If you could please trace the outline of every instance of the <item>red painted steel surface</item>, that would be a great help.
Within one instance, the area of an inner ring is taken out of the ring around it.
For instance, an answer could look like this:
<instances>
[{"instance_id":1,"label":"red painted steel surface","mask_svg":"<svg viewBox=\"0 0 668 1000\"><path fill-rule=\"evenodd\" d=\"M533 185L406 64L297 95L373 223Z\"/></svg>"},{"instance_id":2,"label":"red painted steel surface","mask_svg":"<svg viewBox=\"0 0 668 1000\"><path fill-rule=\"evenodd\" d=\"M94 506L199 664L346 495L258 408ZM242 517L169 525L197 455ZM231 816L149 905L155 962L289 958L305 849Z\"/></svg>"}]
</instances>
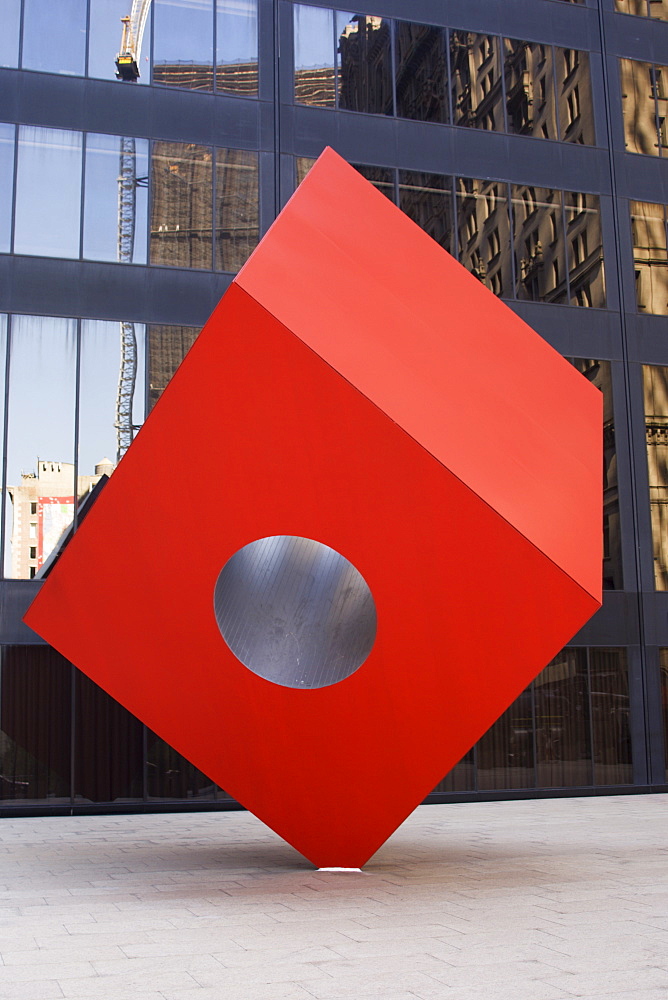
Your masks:
<instances>
[{"instance_id":1,"label":"red painted steel surface","mask_svg":"<svg viewBox=\"0 0 668 1000\"><path fill-rule=\"evenodd\" d=\"M223 299L25 617L28 625L318 866L360 867L601 604L601 394L331 151L325 152ZM361 571L375 599L379 629L373 650L360 669L339 684L308 691L278 686L245 669L222 640L213 612L213 589L220 570L233 553L256 538L297 534L334 547Z\"/></svg>"}]
</instances>

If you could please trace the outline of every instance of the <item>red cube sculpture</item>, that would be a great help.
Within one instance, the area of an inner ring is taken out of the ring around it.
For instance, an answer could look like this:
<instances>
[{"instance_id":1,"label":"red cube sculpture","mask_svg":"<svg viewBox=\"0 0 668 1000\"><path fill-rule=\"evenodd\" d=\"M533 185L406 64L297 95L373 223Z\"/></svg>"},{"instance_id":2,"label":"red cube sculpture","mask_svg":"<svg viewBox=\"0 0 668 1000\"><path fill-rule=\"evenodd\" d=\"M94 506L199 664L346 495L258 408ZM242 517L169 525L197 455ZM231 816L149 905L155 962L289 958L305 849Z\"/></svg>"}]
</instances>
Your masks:
<instances>
[{"instance_id":1,"label":"red cube sculpture","mask_svg":"<svg viewBox=\"0 0 668 1000\"><path fill-rule=\"evenodd\" d=\"M26 615L27 623L108 692L318 866L360 867L601 604L601 394L520 319L334 152L326 150L235 279ZM337 560L351 570L328 601L327 623L308 618L315 588ZM364 634L341 678L315 673L326 636L328 664L344 660L360 628ZM263 669L276 659L305 672L287 683ZM280 588L293 587L290 625L277 612ZM357 586L365 607L346 605ZM280 559L292 559L288 584Z\"/></svg>"}]
</instances>

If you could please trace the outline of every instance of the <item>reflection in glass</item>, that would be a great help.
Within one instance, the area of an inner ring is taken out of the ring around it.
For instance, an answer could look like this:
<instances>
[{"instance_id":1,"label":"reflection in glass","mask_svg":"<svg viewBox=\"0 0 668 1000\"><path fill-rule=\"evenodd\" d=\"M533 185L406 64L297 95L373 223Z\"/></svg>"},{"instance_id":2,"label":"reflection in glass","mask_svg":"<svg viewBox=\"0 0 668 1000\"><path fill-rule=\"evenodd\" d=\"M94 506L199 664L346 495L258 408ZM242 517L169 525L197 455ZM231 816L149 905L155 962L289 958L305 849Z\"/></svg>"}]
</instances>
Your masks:
<instances>
[{"instance_id":1,"label":"reflection in glass","mask_svg":"<svg viewBox=\"0 0 668 1000\"><path fill-rule=\"evenodd\" d=\"M636 296L638 310L657 315L668 315L668 238L666 206L662 204L638 202L630 202L633 244Z\"/></svg>"},{"instance_id":2,"label":"reflection in glass","mask_svg":"<svg viewBox=\"0 0 668 1000\"><path fill-rule=\"evenodd\" d=\"M337 80L339 108L372 114L392 115L394 111L393 103L391 37L391 23L389 19L377 16L336 12L337 22L336 26L338 67Z\"/></svg>"},{"instance_id":3,"label":"reflection in glass","mask_svg":"<svg viewBox=\"0 0 668 1000\"><path fill-rule=\"evenodd\" d=\"M145 354L145 327L141 324L121 324L117 322L84 320L81 327L78 445L78 470L80 478L84 476L96 477L102 474L110 475L123 451L126 436L131 438L144 420ZM129 356L127 350L123 351L127 325L131 325L135 340L134 358ZM122 397L127 392L131 397L126 404ZM129 434L125 435L126 425L129 425Z\"/></svg>"},{"instance_id":4,"label":"reflection in glass","mask_svg":"<svg viewBox=\"0 0 668 1000\"><path fill-rule=\"evenodd\" d=\"M88 76L104 79L116 79L116 66L115 61L120 49L122 37L122 29L121 18L131 15L132 3L127 0L93 0L90 4L90 18L88 38ZM139 72L138 82L144 84L150 83L149 42L151 32L150 21L152 4L150 5L146 22L141 51L136 53Z\"/></svg>"},{"instance_id":5,"label":"reflection in glass","mask_svg":"<svg viewBox=\"0 0 668 1000\"><path fill-rule=\"evenodd\" d=\"M398 21L395 25L395 59L396 67L395 78L397 115L404 118L445 123L449 121L448 100L446 84L447 76L446 29L427 25Z\"/></svg>"},{"instance_id":6,"label":"reflection in glass","mask_svg":"<svg viewBox=\"0 0 668 1000\"><path fill-rule=\"evenodd\" d=\"M153 143L151 171L150 264L156 264L209 269L212 265L212 148L204 146L166 141L157 141Z\"/></svg>"},{"instance_id":7,"label":"reflection in glass","mask_svg":"<svg viewBox=\"0 0 668 1000\"><path fill-rule=\"evenodd\" d=\"M146 263L148 180L148 140L91 133L86 136L83 254L86 259L109 261L120 260L125 263Z\"/></svg>"},{"instance_id":8,"label":"reflection in glass","mask_svg":"<svg viewBox=\"0 0 668 1000\"><path fill-rule=\"evenodd\" d=\"M555 48L555 57L557 88L557 97L560 125L560 136L562 140L591 145L595 143L594 121L589 61L588 53L580 50L561 48Z\"/></svg>"},{"instance_id":9,"label":"reflection in glass","mask_svg":"<svg viewBox=\"0 0 668 1000\"><path fill-rule=\"evenodd\" d=\"M453 30L450 37L452 102L453 110L453 124L468 127L499 131L504 131L504 119L498 37Z\"/></svg>"},{"instance_id":10,"label":"reflection in glass","mask_svg":"<svg viewBox=\"0 0 668 1000\"><path fill-rule=\"evenodd\" d=\"M589 692L586 649L566 648L544 669L534 682L537 773L537 783L539 787L585 786L593 784L589 714Z\"/></svg>"},{"instance_id":11,"label":"reflection in glass","mask_svg":"<svg viewBox=\"0 0 668 1000\"><path fill-rule=\"evenodd\" d=\"M592 194L565 192L564 199L566 226L566 240L571 304L588 307L605 308L606 299L599 197Z\"/></svg>"},{"instance_id":12,"label":"reflection in glass","mask_svg":"<svg viewBox=\"0 0 668 1000\"><path fill-rule=\"evenodd\" d=\"M306 157L296 157L295 161L296 177L296 182L297 186L301 183L309 171L316 161L312 158Z\"/></svg>"},{"instance_id":13,"label":"reflection in glass","mask_svg":"<svg viewBox=\"0 0 668 1000\"><path fill-rule=\"evenodd\" d=\"M668 783L668 649L664 648L659 650L660 656L660 670L661 698L663 721L665 766L666 770L665 779Z\"/></svg>"},{"instance_id":14,"label":"reflection in glass","mask_svg":"<svg viewBox=\"0 0 668 1000\"><path fill-rule=\"evenodd\" d=\"M558 139L556 120L556 107L554 91L553 56L552 46L544 44L510 39L503 39L507 122L508 131L516 134L531 135L549 139Z\"/></svg>"},{"instance_id":15,"label":"reflection in glass","mask_svg":"<svg viewBox=\"0 0 668 1000\"><path fill-rule=\"evenodd\" d=\"M643 365L644 403L649 490L654 559L654 577L656 591L668 591L668 366Z\"/></svg>"},{"instance_id":16,"label":"reflection in glass","mask_svg":"<svg viewBox=\"0 0 668 1000\"><path fill-rule=\"evenodd\" d=\"M147 730L147 794L149 799L195 800L205 802L216 799L216 787L214 783L151 730Z\"/></svg>"},{"instance_id":17,"label":"reflection in glass","mask_svg":"<svg viewBox=\"0 0 668 1000\"><path fill-rule=\"evenodd\" d=\"M564 304L568 299L566 278L564 233L561 198L561 192L529 185L511 185L516 283L516 297L521 300L542 301Z\"/></svg>"},{"instance_id":18,"label":"reflection in glass","mask_svg":"<svg viewBox=\"0 0 668 1000\"><path fill-rule=\"evenodd\" d=\"M490 181L467 178L457 178L457 223L459 238L459 258L461 263L497 296L512 296L512 284L509 219L506 189L506 185L498 181Z\"/></svg>"},{"instance_id":19,"label":"reflection in glass","mask_svg":"<svg viewBox=\"0 0 668 1000\"><path fill-rule=\"evenodd\" d=\"M194 90L213 91L213 0L154 0L153 82Z\"/></svg>"},{"instance_id":20,"label":"reflection in glass","mask_svg":"<svg viewBox=\"0 0 668 1000\"><path fill-rule=\"evenodd\" d=\"M632 782L631 740L629 722L629 694L626 649L603 649L591 648L590 653L590 675L594 772L594 780L597 785L627 784Z\"/></svg>"},{"instance_id":21,"label":"reflection in glass","mask_svg":"<svg viewBox=\"0 0 668 1000\"><path fill-rule=\"evenodd\" d=\"M527 688L481 739L477 744L478 786L480 790L535 787L533 718L531 688Z\"/></svg>"},{"instance_id":22,"label":"reflection in glass","mask_svg":"<svg viewBox=\"0 0 668 1000\"><path fill-rule=\"evenodd\" d=\"M32 645L28 646L2 646L0 650L0 800L26 804L46 800L53 805L70 805L71 665L49 646Z\"/></svg>"},{"instance_id":23,"label":"reflection in glass","mask_svg":"<svg viewBox=\"0 0 668 1000\"><path fill-rule=\"evenodd\" d=\"M0 201L0 252L6 252L10 251L11 229L12 194L14 181L14 164L15 126L0 122L0 191L4 193Z\"/></svg>"},{"instance_id":24,"label":"reflection in glass","mask_svg":"<svg viewBox=\"0 0 668 1000\"><path fill-rule=\"evenodd\" d=\"M647 17L659 20L668 21L668 0L615 0L615 9L619 12L638 16Z\"/></svg>"},{"instance_id":25,"label":"reflection in glass","mask_svg":"<svg viewBox=\"0 0 668 1000\"><path fill-rule=\"evenodd\" d=\"M18 67L20 14L21 0L4 0L2 11L2 31L0 31L0 67Z\"/></svg>"},{"instance_id":26,"label":"reflection in glass","mask_svg":"<svg viewBox=\"0 0 668 1000\"><path fill-rule=\"evenodd\" d=\"M46 3L42 0L24 0L22 59L22 68L48 72L83 76L85 71L86 12L87 0L60 0L56 3Z\"/></svg>"},{"instance_id":27,"label":"reflection in glass","mask_svg":"<svg viewBox=\"0 0 668 1000\"><path fill-rule=\"evenodd\" d=\"M215 265L217 269L232 272L239 270L257 244L259 237L259 222L258 157L256 152L217 148L216 153L215 197L216 243L216 254Z\"/></svg>"},{"instance_id":28,"label":"reflection in glass","mask_svg":"<svg viewBox=\"0 0 668 1000\"><path fill-rule=\"evenodd\" d=\"M148 329L148 411L152 409L200 332L198 328L168 325L150 325Z\"/></svg>"},{"instance_id":29,"label":"reflection in glass","mask_svg":"<svg viewBox=\"0 0 668 1000\"><path fill-rule=\"evenodd\" d=\"M136 718L81 672L75 671L74 775L73 780L75 800L94 802L124 801L141 798L143 790L143 726Z\"/></svg>"},{"instance_id":30,"label":"reflection in glass","mask_svg":"<svg viewBox=\"0 0 668 1000\"><path fill-rule=\"evenodd\" d=\"M78 257L81 187L82 133L41 127L19 126L18 158L15 229L15 252L56 257Z\"/></svg>"},{"instance_id":31,"label":"reflection in glass","mask_svg":"<svg viewBox=\"0 0 668 1000\"><path fill-rule=\"evenodd\" d=\"M451 178L446 176L399 170L399 207L427 233L450 253L454 253L454 227L451 186Z\"/></svg>"},{"instance_id":32,"label":"reflection in glass","mask_svg":"<svg viewBox=\"0 0 668 1000\"><path fill-rule=\"evenodd\" d=\"M334 66L333 11L299 4L294 4L294 42L295 102L303 104L322 107L334 107L335 101Z\"/></svg>"},{"instance_id":33,"label":"reflection in glass","mask_svg":"<svg viewBox=\"0 0 668 1000\"><path fill-rule=\"evenodd\" d=\"M573 358L572 363L586 378L603 393L603 439L604 455L603 478L604 512L603 516L604 540L603 565L603 588L610 590L623 590L621 543L621 535L613 400L610 362L591 359Z\"/></svg>"},{"instance_id":34,"label":"reflection in glass","mask_svg":"<svg viewBox=\"0 0 668 1000\"><path fill-rule=\"evenodd\" d=\"M258 39L257 0L216 0L216 90L246 96L256 96L258 92Z\"/></svg>"},{"instance_id":35,"label":"reflection in glass","mask_svg":"<svg viewBox=\"0 0 668 1000\"><path fill-rule=\"evenodd\" d=\"M435 787L432 794L445 794L453 792L468 791L474 791L476 786L475 751L473 748L465 756Z\"/></svg>"},{"instance_id":36,"label":"reflection in glass","mask_svg":"<svg viewBox=\"0 0 668 1000\"><path fill-rule=\"evenodd\" d=\"M76 321L59 318L15 315L12 320L9 385L7 482L11 506L12 526L10 544L5 546L5 575L14 578L32 578L72 521L75 501L74 463L74 437ZM79 484L79 493L85 492L89 485L84 476Z\"/></svg>"},{"instance_id":37,"label":"reflection in glass","mask_svg":"<svg viewBox=\"0 0 668 1000\"><path fill-rule=\"evenodd\" d=\"M395 203L395 188L394 179L395 171L391 168L367 165L352 164L356 170L391 201Z\"/></svg>"},{"instance_id":38,"label":"reflection in glass","mask_svg":"<svg viewBox=\"0 0 668 1000\"><path fill-rule=\"evenodd\" d=\"M658 133L656 96L657 84L654 68L651 64L628 59L620 59L620 78L622 94L622 108L626 149L630 152L658 156L660 152Z\"/></svg>"}]
</instances>

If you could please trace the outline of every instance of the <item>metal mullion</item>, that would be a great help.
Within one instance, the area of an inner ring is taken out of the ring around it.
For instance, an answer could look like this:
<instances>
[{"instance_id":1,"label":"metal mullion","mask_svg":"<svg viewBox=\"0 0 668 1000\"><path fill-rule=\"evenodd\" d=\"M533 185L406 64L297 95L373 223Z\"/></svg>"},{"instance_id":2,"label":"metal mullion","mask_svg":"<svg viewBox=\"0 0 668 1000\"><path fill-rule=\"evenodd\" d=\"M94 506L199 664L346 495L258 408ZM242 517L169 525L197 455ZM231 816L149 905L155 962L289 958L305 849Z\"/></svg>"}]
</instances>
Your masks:
<instances>
[{"instance_id":1,"label":"metal mullion","mask_svg":"<svg viewBox=\"0 0 668 1000\"><path fill-rule=\"evenodd\" d=\"M5 578L4 569L6 514L7 494L6 488L8 453L9 396L10 348L12 316L7 313L5 357L4 397L3 406L4 422L2 448L2 467L0 476L2 491L0 506L0 578Z\"/></svg>"},{"instance_id":2,"label":"metal mullion","mask_svg":"<svg viewBox=\"0 0 668 1000\"><path fill-rule=\"evenodd\" d=\"M80 402L81 345L81 329L82 321L80 318L76 320L77 325L76 344L75 379L74 420L74 493L73 516L73 528L75 532L78 525L78 503L79 499L78 488L79 446Z\"/></svg>"},{"instance_id":3,"label":"metal mullion","mask_svg":"<svg viewBox=\"0 0 668 1000\"><path fill-rule=\"evenodd\" d=\"M570 279L569 270L569 253L568 226L566 214L565 196L567 192L563 189L561 192L561 204L562 226L564 237L563 263L565 268L564 277L566 292L566 305L571 305Z\"/></svg>"},{"instance_id":4,"label":"metal mullion","mask_svg":"<svg viewBox=\"0 0 668 1000\"><path fill-rule=\"evenodd\" d=\"M216 271L216 258L217 240L216 231L217 209L217 200L216 196L217 190L217 160L218 146L212 146L212 183L211 190L212 194L211 213L211 228L212 236L211 259L211 267L212 271Z\"/></svg>"},{"instance_id":5,"label":"metal mullion","mask_svg":"<svg viewBox=\"0 0 668 1000\"><path fill-rule=\"evenodd\" d=\"M14 255L15 231L16 209L17 180L18 175L19 137L19 124L14 124L14 156L12 180L12 199L10 225L10 253Z\"/></svg>"},{"instance_id":6,"label":"metal mullion","mask_svg":"<svg viewBox=\"0 0 668 1000\"><path fill-rule=\"evenodd\" d=\"M550 45L550 49L552 54L552 68L553 92L557 141L562 141L561 130L561 125L559 103L559 96L557 72L556 49L555 45Z\"/></svg>"},{"instance_id":7,"label":"metal mullion","mask_svg":"<svg viewBox=\"0 0 668 1000\"><path fill-rule=\"evenodd\" d=\"M530 685L531 711L532 727L533 772L534 770L534 789L539 788L538 777L538 765L537 742L536 716L535 699L535 678Z\"/></svg>"},{"instance_id":8,"label":"metal mullion","mask_svg":"<svg viewBox=\"0 0 668 1000\"><path fill-rule=\"evenodd\" d=\"M85 36L86 40L85 49L84 77L88 77L89 58L90 38L90 10L91 0L87 0L86 9Z\"/></svg>"},{"instance_id":9,"label":"metal mullion","mask_svg":"<svg viewBox=\"0 0 668 1000\"><path fill-rule=\"evenodd\" d=\"M509 223L509 242L510 264L510 270L512 285L512 299L517 301L517 280L515 256L515 236L514 217L512 197L512 185L510 181L506 182L507 191L507 207ZM505 106L505 98L504 100L504 108Z\"/></svg>"},{"instance_id":10,"label":"metal mullion","mask_svg":"<svg viewBox=\"0 0 668 1000\"><path fill-rule=\"evenodd\" d=\"M70 710L71 714L70 727L70 811L72 815L75 799L76 741L76 699L77 669L71 662L70 667Z\"/></svg>"},{"instance_id":11,"label":"metal mullion","mask_svg":"<svg viewBox=\"0 0 668 1000\"><path fill-rule=\"evenodd\" d=\"M651 68L652 93L654 104L654 110L655 130L657 142L658 157L663 158L660 126L659 103L656 70L656 65L652 63Z\"/></svg>"},{"instance_id":12,"label":"metal mullion","mask_svg":"<svg viewBox=\"0 0 668 1000\"><path fill-rule=\"evenodd\" d=\"M446 69L447 105L448 111L448 124L454 125L454 109L452 101L452 78L451 55L451 33L452 29L444 25L443 30L445 33Z\"/></svg>"},{"instance_id":13,"label":"metal mullion","mask_svg":"<svg viewBox=\"0 0 668 1000\"><path fill-rule=\"evenodd\" d=\"M79 244L79 248L78 259L82 259L83 255L84 223L85 201L86 170L87 134L85 131L80 133L82 137L81 152L81 173L80 196Z\"/></svg>"},{"instance_id":14,"label":"metal mullion","mask_svg":"<svg viewBox=\"0 0 668 1000\"><path fill-rule=\"evenodd\" d=\"M592 787L596 787L596 771L594 747L594 721L591 691L590 647L585 647L586 660L587 692L587 699L589 719L589 744L591 767L591 783Z\"/></svg>"},{"instance_id":15,"label":"metal mullion","mask_svg":"<svg viewBox=\"0 0 668 1000\"><path fill-rule=\"evenodd\" d=\"M156 4L152 2L149 14L149 85L153 86L154 43L155 13Z\"/></svg>"},{"instance_id":16,"label":"metal mullion","mask_svg":"<svg viewBox=\"0 0 668 1000\"><path fill-rule=\"evenodd\" d=\"M396 119L397 115L396 82L396 63L395 40L395 18L388 18L390 26L390 58L392 81L392 117Z\"/></svg>"},{"instance_id":17,"label":"metal mullion","mask_svg":"<svg viewBox=\"0 0 668 1000\"><path fill-rule=\"evenodd\" d=\"M337 15L338 11L335 8L332 12L332 33L334 76L335 99L334 106L335 110L339 110L339 66L337 46ZM293 17L293 35L294 33L294 15ZM294 69L293 74L294 77Z\"/></svg>"},{"instance_id":18,"label":"metal mullion","mask_svg":"<svg viewBox=\"0 0 668 1000\"><path fill-rule=\"evenodd\" d=\"M22 0L20 9L19 28L19 40L18 63L18 67L22 69L23 41L24 13L24 0Z\"/></svg>"},{"instance_id":19,"label":"metal mullion","mask_svg":"<svg viewBox=\"0 0 668 1000\"><path fill-rule=\"evenodd\" d=\"M451 197L453 228L453 253L456 260L460 260L459 230L458 221L457 175L451 174Z\"/></svg>"},{"instance_id":20,"label":"metal mullion","mask_svg":"<svg viewBox=\"0 0 668 1000\"><path fill-rule=\"evenodd\" d=\"M213 32L212 37L212 58L213 80L213 93L217 94L217 12L218 0L212 0L212 9L213 23L212 28Z\"/></svg>"},{"instance_id":21,"label":"metal mullion","mask_svg":"<svg viewBox=\"0 0 668 1000\"><path fill-rule=\"evenodd\" d=\"M503 125L504 134L509 134L507 115L506 85L505 76L505 58L504 35L496 36L498 38L499 54L499 62L501 82Z\"/></svg>"}]
</instances>

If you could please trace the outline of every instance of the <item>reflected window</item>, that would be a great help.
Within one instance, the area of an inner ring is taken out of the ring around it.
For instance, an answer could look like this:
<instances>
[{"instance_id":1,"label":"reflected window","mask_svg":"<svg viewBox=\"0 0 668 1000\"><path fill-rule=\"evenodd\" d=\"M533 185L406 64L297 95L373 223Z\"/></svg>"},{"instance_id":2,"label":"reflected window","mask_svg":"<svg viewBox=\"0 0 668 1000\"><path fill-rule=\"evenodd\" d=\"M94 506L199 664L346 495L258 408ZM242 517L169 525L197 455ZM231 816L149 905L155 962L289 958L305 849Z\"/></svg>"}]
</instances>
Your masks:
<instances>
[{"instance_id":1,"label":"reflected window","mask_svg":"<svg viewBox=\"0 0 668 1000\"><path fill-rule=\"evenodd\" d=\"M104 79L116 79L117 73L116 58L121 49L122 35L122 27L121 19L130 15L133 6L127 0L93 0L90 4L90 19L88 37L88 76ZM152 4L148 8L142 32L140 23L137 28L140 32L139 45L135 53L139 75L137 83L148 84L150 80L149 40L151 33L150 23Z\"/></svg>"},{"instance_id":2,"label":"reflected window","mask_svg":"<svg viewBox=\"0 0 668 1000\"><path fill-rule=\"evenodd\" d=\"M462 31L452 31L450 37L451 82L453 117L453 124L463 126L504 132L504 119L499 51L499 41L498 37Z\"/></svg>"},{"instance_id":3,"label":"reflected window","mask_svg":"<svg viewBox=\"0 0 668 1000\"><path fill-rule=\"evenodd\" d=\"M557 86L557 97L561 140L590 145L595 143L594 119L591 86L589 56L587 52L574 49L555 48L555 59Z\"/></svg>"},{"instance_id":4,"label":"reflected window","mask_svg":"<svg viewBox=\"0 0 668 1000\"><path fill-rule=\"evenodd\" d=\"M394 203L396 202L395 193L395 171L391 168L367 165L352 164L360 174Z\"/></svg>"},{"instance_id":5,"label":"reflected window","mask_svg":"<svg viewBox=\"0 0 668 1000\"><path fill-rule=\"evenodd\" d=\"M399 170L399 207L428 234L450 253L454 253L454 217L452 201L451 178L444 176L411 171Z\"/></svg>"},{"instance_id":6,"label":"reflected window","mask_svg":"<svg viewBox=\"0 0 668 1000\"><path fill-rule=\"evenodd\" d=\"M662 648L660 651L660 671L661 697L663 721L664 739L664 753L666 773L665 778L668 783L668 649Z\"/></svg>"},{"instance_id":7,"label":"reflected window","mask_svg":"<svg viewBox=\"0 0 668 1000\"><path fill-rule=\"evenodd\" d=\"M296 4L294 8L294 75L295 99L297 103L321 107L334 107L335 103L333 11L304 5Z\"/></svg>"},{"instance_id":8,"label":"reflected window","mask_svg":"<svg viewBox=\"0 0 668 1000\"><path fill-rule=\"evenodd\" d=\"M151 163L150 258L152 264L211 269L212 265L212 200L213 190L212 161L213 153L211 147L167 141L155 141L153 145Z\"/></svg>"},{"instance_id":9,"label":"reflected window","mask_svg":"<svg viewBox=\"0 0 668 1000\"><path fill-rule=\"evenodd\" d=\"M15 230L15 253L74 258L79 256L79 229L81 190L82 133L41 127L19 126Z\"/></svg>"},{"instance_id":10,"label":"reflected window","mask_svg":"<svg viewBox=\"0 0 668 1000\"><path fill-rule=\"evenodd\" d=\"M46 3L42 0L24 0L22 52L22 68L54 73L83 76L85 72L85 57L87 0L60 0L56 3Z\"/></svg>"},{"instance_id":11,"label":"reflected window","mask_svg":"<svg viewBox=\"0 0 668 1000\"><path fill-rule=\"evenodd\" d=\"M605 281L599 199L598 195L580 193L564 192L564 201L566 228L566 243L568 263L568 273L571 304L588 307L604 308L606 303Z\"/></svg>"},{"instance_id":12,"label":"reflected window","mask_svg":"<svg viewBox=\"0 0 668 1000\"><path fill-rule=\"evenodd\" d=\"M36 539L30 539L30 524L34 523L37 546L37 565L41 566L72 521L76 499L74 456L75 373L76 367L76 320L30 316L13 316L11 331L9 379L7 489L11 504L6 507L12 527L5 537L5 576L27 580L30 576L30 549ZM30 515L31 503L37 503L37 522ZM81 483L80 493L86 492L87 484Z\"/></svg>"},{"instance_id":13,"label":"reflected window","mask_svg":"<svg viewBox=\"0 0 668 1000\"><path fill-rule=\"evenodd\" d=\"M596 785L630 784L633 780L629 718L629 691L627 658L625 649L603 649L591 648L590 652L590 686L594 767L594 781Z\"/></svg>"},{"instance_id":14,"label":"reflected window","mask_svg":"<svg viewBox=\"0 0 668 1000\"><path fill-rule=\"evenodd\" d=\"M336 17L338 106L342 109L372 114L394 115L392 77L391 23L389 19L378 16L337 12Z\"/></svg>"},{"instance_id":15,"label":"reflected window","mask_svg":"<svg viewBox=\"0 0 668 1000\"><path fill-rule=\"evenodd\" d=\"M620 79L622 95L622 108L626 149L631 152L647 155L660 156L665 146L666 137L662 133L660 118L666 118L666 94L664 88L664 74L668 74L668 67L658 67L648 63L627 59L620 59Z\"/></svg>"},{"instance_id":16,"label":"reflected window","mask_svg":"<svg viewBox=\"0 0 668 1000\"><path fill-rule=\"evenodd\" d=\"M83 256L87 259L128 263L146 263L147 247L148 161L148 140L99 134L86 134Z\"/></svg>"},{"instance_id":17,"label":"reflected window","mask_svg":"<svg viewBox=\"0 0 668 1000\"><path fill-rule=\"evenodd\" d=\"M447 57L446 53L447 33L445 28L400 21L395 23L395 80L397 116L410 119L445 123L449 121L447 86Z\"/></svg>"},{"instance_id":18,"label":"reflected window","mask_svg":"<svg viewBox=\"0 0 668 1000\"><path fill-rule=\"evenodd\" d=\"M497 296L512 296L512 269L510 247L510 229L506 185L502 182L458 177L456 182L457 198L457 225L460 262Z\"/></svg>"},{"instance_id":19,"label":"reflected window","mask_svg":"<svg viewBox=\"0 0 668 1000\"><path fill-rule=\"evenodd\" d=\"M505 38L503 41L507 128L510 133L535 136L548 139L558 139L554 85L554 64L552 47L548 45Z\"/></svg>"},{"instance_id":20,"label":"reflected window","mask_svg":"<svg viewBox=\"0 0 668 1000\"><path fill-rule=\"evenodd\" d=\"M655 588L659 591L668 591L668 366L643 365L644 402L650 507L653 543Z\"/></svg>"},{"instance_id":21,"label":"reflected window","mask_svg":"<svg viewBox=\"0 0 668 1000\"><path fill-rule=\"evenodd\" d=\"M217 269L232 272L239 270L257 244L259 238L258 173L258 156L256 152L228 149L216 149L215 198L215 218L216 222L215 239L215 265Z\"/></svg>"},{"instance_id":22,"label":"reflected window","mask_svg":"<svg viewBox=\"0 0 668 1000\"><path fill-rule=\"evenodd\" d=\"M516 297L521 300L541 301L565 304L568 300L565 263L565 244L561 192L529 185L511 185L511 191L516 282Z\"/></svg>"},{"instance_id":23,"label":"reflected window","mask_svg":"<svg viewBox=\"0 0 668 1000\"><path fill-rule=\"evenodd\" d=\"M631 202L630 207L633 244L635 281L637 307L639 311L659 315L668 315L668 213L665 205L653 203Z\"/></svg>"},{"instance_id":24,"label":"reflected window","mask_svg":"<svg viewBox=\"0 0 668 1000\"><path fill-rule=\"evenodd\" d=\"M643 17L647 17L659 20L668 21L668 0L615 0L615 9L619 12Z\"/></svg>"},{"instance_id":25,"label":"reflected window","mask_svg":"<svg viewBox=\"0 0 668 1000\"><path fill-rule=\"evenodd\" d=\"M216 90L243 96L258 96L258 21L257 0L216 0Z\"/></svg>"},{"instance_id":26,"label":"reflected window","mask_svg":"<svg viewBox=\"0 0 668 1000\"><path fill-rule=\"evenodd\" d=\"M144 420L145 354L145 326L138 323L84 320L81 325L80 368L79 384L78 469L81 482L87 476L91 489L103 474L110 475Z\"/></svg>"},{"instance_id":27,"label":"reflected window","mask_svg":"<svg viewBox=\"0 0 668 1000\"><path fill-rule=\"evenodd\" d=\"M159 398L197 337L200 329L186 326L162 325L150 325L148 329L148 409L151 410Z\"/></svg>"},{"instance_id":28,"label":"reflected window","mask_svg":"<svg viewBox=\"0 0 668 1000\"><path fill-rule=\"evenodd\" d=\"M0 67L18 67L18 61L21 0L4 0L2 11L2 30L0 34Z\"/></svg>"},{"instance_id":29,"label":"reflected window","mask_svg":"<svg viewBox=\"0 0 668 1000\"><path fill-rule=\"evenodd\" d=\"M534 731L532 696L531 688L527 688L481 739L477 745L477 773L479 790L530 788L535 786Z\"/></svg>"},{"instance_id":30,"label":"reflected window","mask_svg":"<svg viewBox=\"0 0 668 1000\"><path fill-rule=\"evenodd\" d=\"M0 252L9 252L11 243L11 230L12 194L14 182L14 159L15 137L15 126L0 122L0 190L5 194L0 200Z\"/></svg>"},{"instance_id":31,"label":"reflected window","mask_svg":"<svg viewBox=\"0 0 668 1000\"><path fill-rule=\"evenodd\" d=\"M153 0L153 82L193 90L213 91L213 0Z\"/></svg>"},{"instance_id":32,"label":"reflected window","mask_svg":"<svg viewBox=\"0 0 668 1000\"><path fill-rule=\"evenodd\" d=\"M592 755L589 710L589 682L586 649L566 648L541 672L534 682L536 742L537 785L544 788L593 785Z\"/></svg>"}]
</instances>

